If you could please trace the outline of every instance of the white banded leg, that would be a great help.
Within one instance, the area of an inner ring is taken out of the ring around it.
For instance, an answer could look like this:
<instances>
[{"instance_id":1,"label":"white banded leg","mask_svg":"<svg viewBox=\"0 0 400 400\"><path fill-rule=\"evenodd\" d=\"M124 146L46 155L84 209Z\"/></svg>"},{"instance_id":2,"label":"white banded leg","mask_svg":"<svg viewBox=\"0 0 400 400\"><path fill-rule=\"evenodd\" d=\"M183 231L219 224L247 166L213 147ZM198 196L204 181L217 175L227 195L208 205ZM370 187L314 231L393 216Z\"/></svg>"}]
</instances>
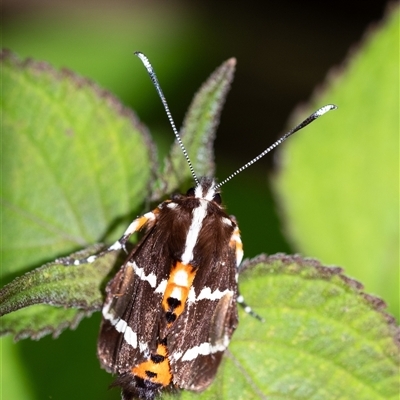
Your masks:
<instances>
[{"instance_id":1,"label":"white banded leg","mask_svg":"<svg viewBox=\"0 0 400 400\"><path fill-rule=\"evenodd\" d=\"M257 319L262 322L265 322L264 318L263 318L254 311L253 310L245 301L243 296L239 294L237 298L237 302L243 309L246 313Z\"/></svg>"},{"instance_id":2,"label":"white banded leg","mask_svg":"<svg viewBox=\"0 0 400 400\"><path fill-rule=\"evenodd\" d=\"M89 263L93 263L97 259L111 252L123 249L125 250L125 245L129 238L132 234L138 231L146 225L151 225L155 223L159 211L158 207L152 211L147 213L142 216L135 219L129 226L124 233L123 236L105 250L104 250L97 254L81 259L76 259L68 258L64 265L79 265Z\"/></svg>"}]
</instances>

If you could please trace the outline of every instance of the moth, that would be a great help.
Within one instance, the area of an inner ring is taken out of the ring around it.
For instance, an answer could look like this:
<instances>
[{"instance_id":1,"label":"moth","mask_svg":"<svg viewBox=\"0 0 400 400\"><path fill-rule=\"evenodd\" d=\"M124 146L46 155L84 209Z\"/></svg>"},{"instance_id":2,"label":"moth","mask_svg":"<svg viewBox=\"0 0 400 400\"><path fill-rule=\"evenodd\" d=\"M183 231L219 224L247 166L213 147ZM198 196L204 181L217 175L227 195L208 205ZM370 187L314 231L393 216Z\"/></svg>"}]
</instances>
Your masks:
<instances>
[{"instance_id":1,"label":"moth","mask_svg":"<svg viewBox=\"0 0 400 400\"><path fill-rule=\"evenodd\" d=\"M106 297L102 311L103 317L98 343L98 356L102 367L118 376L113 385L121 387L123 400L142 399L151 400L163 391L183 389L201 392L211 384L238 323L237 303L242 304L247 312L255 314L238 293L238 269L243 256L243 248L237 221L227 214L222 205L220 190L221 186L276 147L290 136L336 106L326 105L318 110L256 157L220 183L209 177L197 177L174 123L166 101L151 64L143 53L136 52L147 70L163 104L173 131L187 161L194 180L194 187L189 189L186 194L175 195L131 223L121 238L101 254L74 263L90 262L107 252L124 249L129 237L140 230L144 231L144 235L127 257L126 261L106 287Z\"/></svg>"}]
</instances>

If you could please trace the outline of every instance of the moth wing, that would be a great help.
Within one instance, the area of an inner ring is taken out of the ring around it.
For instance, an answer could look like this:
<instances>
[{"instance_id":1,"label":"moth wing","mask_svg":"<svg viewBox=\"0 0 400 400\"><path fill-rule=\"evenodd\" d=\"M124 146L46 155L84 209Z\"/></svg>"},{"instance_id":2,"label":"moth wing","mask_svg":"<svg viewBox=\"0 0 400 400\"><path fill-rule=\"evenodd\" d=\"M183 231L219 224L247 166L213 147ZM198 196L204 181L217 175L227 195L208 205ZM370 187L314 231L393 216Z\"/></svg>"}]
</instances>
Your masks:
<instances>
[{"instance_id":1,"label":"moth wing","mask_svg":"<svg viewBox=\"0 0 400 400\"><path fill-rule=\"evenodd\" d=\"M211 384L214 378L225 351L238 322L238 316L236 304L237 293L236 272L236 257L233 249L228 248L222 258L221 265L210 269L199 267L193 285L197 298L195 302L187 302L185 310L176 322L169 336L168 345L173 381L179 387L186 389L197 391L203 390Z\"/></svg>"},{"instance_id":2,"label":"moth wing","mask_svg":"<svg viewBox=\"0 0 400 400\"><path fill-rule=\"evenodd\" d=\"M162 293L156 291L168 277L171 263L168 248L161 243L166 243L162 237L163 228L156 224L145 236L135 249L126 262L106 287L106 298L103 308L103 318L100 330L97 351L102 367L109 372L121 374L130 370L134 366L148 359L149 355L157 350L158 328L162 314L161 309Z\"/></svg>"}]
</instances>

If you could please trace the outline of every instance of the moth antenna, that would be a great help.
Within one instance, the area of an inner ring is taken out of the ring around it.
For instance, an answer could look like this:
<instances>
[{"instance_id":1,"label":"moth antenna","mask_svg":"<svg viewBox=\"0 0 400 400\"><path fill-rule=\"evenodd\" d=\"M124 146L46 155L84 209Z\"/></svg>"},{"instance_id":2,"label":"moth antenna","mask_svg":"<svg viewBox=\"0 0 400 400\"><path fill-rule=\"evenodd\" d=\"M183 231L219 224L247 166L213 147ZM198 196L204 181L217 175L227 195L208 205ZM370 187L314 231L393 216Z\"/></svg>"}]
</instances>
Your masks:
<instances>
[{"instance_id":1,"label":"moth antenna","mask_svg":"<svg viewBox=\"0 0 400 400\"><path fill-rule=\"evenodd\" d=\"M220 183L215 186L216 189L220 187L244 170L259 160L272 150L283 142L289 137L309 124L318 118L326 113L331 110L337 109L337 105L329 104L322 107L316 111L308 117L302 122L279 139L257 156L237 170Z\"/></svg>"},{"instance_id":2,"label":"moth antenna","mask_svg":"<svg viewBox=\"0 0 400 400\"><path fill-rule=\"evenodd\" d=\"M150 77L153 84L157 91L163 105L169 121L178 143L189 166L190 171L197 185L200 183L195 173L191 162L186 149L183 144L180 136L176 127L166 100L153 68L147 57L142 53L138 51L133 53L140 58L144 65Z\"/></svg>"}]
</instances>

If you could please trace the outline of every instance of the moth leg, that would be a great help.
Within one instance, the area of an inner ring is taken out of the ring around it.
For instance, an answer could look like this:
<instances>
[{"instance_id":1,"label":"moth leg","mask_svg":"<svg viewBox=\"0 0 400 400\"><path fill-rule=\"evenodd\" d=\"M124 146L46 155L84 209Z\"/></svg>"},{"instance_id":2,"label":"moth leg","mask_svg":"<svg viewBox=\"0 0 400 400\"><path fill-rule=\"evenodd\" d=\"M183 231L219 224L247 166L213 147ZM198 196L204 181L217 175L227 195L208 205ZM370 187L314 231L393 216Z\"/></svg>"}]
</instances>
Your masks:
<instances>
[{"instance_id":1,"label":"moth leg","mask_svg":"<svg viewBox=\"0 0 400 400\"><path fill-rule=\"evenodd\" d=\"M265 322L264 318L263 318L254 311L253 310L245 301L243 296L239 294L237 298L237 302L243 309L246 313L257 319L262 322Z\"/></svg>"},{"instance_id":2,"label":"moth leg","mask_svg":"<svg viewBox=\"0 0 400 400\"><path fill-rule=\"evenodd\" d=\"M152 211L147 213L142 216L135 219L128 227L121 238L117 240L114 244L109 247L106 251L107 252L123 249L125 249L125 244L131 235L136 232L143 228L146 224L148 228L153 226L156 220L157 216L159 212L159 208L158 207Z\"/></svg>"},{"instance_id":3,"label":"moth leg","mask_svg":"<svg viewBox=\"0 0 400 400\"><path fill-rule=\"evenodd\" d=\"M128 227L120 239L106 249L95 255L90 256L82 259L76 259L68 258L64 265L77 265L89 263L93 263L97 259L111 252L123 249L125 250L125 245L131 235L144 227L151 228L155 224L159 211L159 206L152 211L145 214L135 219Z\"/></svg>"}]
</instances>

